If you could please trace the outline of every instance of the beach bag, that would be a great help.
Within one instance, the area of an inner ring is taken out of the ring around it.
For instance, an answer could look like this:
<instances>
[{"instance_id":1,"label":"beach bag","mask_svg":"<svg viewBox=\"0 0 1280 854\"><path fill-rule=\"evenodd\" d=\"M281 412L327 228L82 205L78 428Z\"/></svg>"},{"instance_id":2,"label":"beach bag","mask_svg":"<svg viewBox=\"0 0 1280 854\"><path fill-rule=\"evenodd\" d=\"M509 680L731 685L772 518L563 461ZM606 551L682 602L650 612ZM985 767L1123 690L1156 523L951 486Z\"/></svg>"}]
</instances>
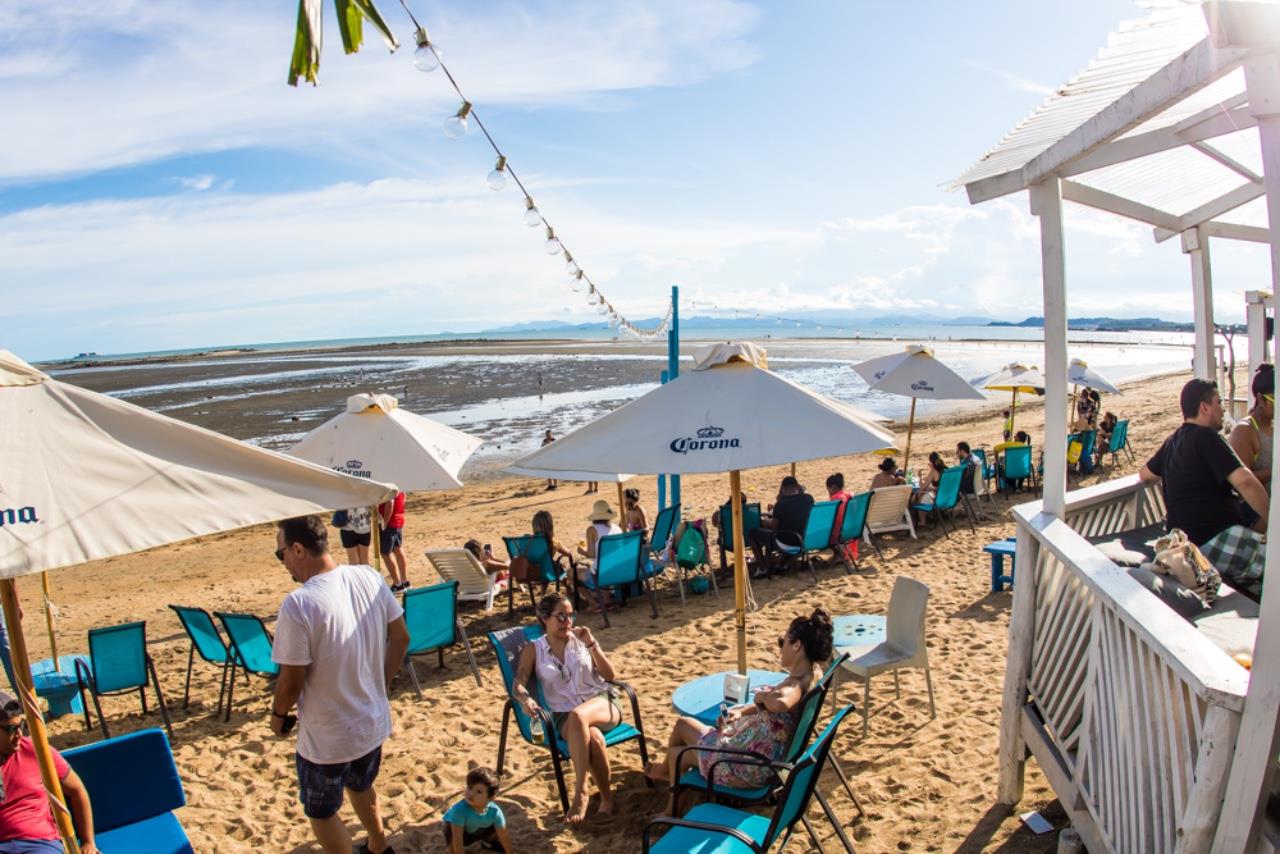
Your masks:
<instances>
[{"instance_id":1,"label":"beach bag","mask_svg":"<svg viewBox=\"0 0 1280 854\"><path fill-rule=\"evenodd\" d=\"M1067 455L1067 463L1073 465L1079 463L1083 450L1083 444L1080 440L1074 439L1068 444Z\"/></svg>"},{"instance_id":2,"label":"beach bag","mask_svg":"<svg viewBox=\"0 0 1280 854\"><path fill-rule=\"evenodd\" d=\"M1199 596L1210 607L1216 601L1222 581L1220 574L1182 530L1174 527L1167 535L1156 540L1154 546L1156 554L1151 568L1153 572L1170 576Z\"/></svg>"},{"instance_id":3,"label":"beach bag","mask_svg":"<svg viewBox=\"0 0 1280 854\"><path fill-rule=\"evenodd\" d=\"M348 510L345 509L334 512L331 519L331 526L338 528L342 528L349 524L349 515Z\"/></svg>"},{"instance_id":4,"label":"beach bag","mask_svg":"<svg viewBox=\"0 0 1280 854\"><path fill-rule=\"evenodd\" d=\"M522 555L513 558L510 562L509 567L510 575L517 583L526 584L530 582L533 571L532 565L528 559Z\"/></svg>"}]
</instances>

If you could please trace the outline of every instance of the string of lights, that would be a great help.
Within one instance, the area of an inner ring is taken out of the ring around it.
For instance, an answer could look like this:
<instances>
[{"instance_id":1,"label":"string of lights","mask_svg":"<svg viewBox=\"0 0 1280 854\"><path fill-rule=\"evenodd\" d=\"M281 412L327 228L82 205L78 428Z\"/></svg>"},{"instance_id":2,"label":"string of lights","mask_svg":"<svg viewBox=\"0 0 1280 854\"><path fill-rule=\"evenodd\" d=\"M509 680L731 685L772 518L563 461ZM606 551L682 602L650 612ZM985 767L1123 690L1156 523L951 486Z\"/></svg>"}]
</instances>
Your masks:
<instances>
[{"instance_id":1,"label":"string of lights","mask_svg":"<svg viewBox=\"0 0 1280 854\"><path fill-rule=\"evenodd\" d=\"M639 327L621 314L577 261L534 200L504 153L478 115L472 102L467 99L456 79L443 61L442 52L430 38L426 28L419 23L405 0L399 0L415 26L416 49L413 56L413 64L420 71L426 73L440 70L461 100L461 106L444 122L444 134L451 139L458 139L468 133L470 120L480 129L497 158L493 170L487 175L486 184L496 192L505 189L509 175L523 196L525 204L523 223L532 228L544 228L546 237L543 247L545 254L563 257L572 292L585 294L588 305L607 318L611 328L645 341L657 339L665 334L671 323L674 307L669 300L665 315L656 327L649 329Z\"/></svg>"}]
</instances>

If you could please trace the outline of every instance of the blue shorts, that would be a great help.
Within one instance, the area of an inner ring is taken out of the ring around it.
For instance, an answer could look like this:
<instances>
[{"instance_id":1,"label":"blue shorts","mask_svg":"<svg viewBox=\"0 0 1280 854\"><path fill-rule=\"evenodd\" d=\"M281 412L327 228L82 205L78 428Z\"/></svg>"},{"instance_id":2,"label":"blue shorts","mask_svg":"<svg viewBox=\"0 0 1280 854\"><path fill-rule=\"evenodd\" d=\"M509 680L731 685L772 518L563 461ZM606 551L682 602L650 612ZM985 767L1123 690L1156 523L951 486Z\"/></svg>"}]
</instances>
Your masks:
<instances>
[{"instance_id":1,"label":"blue shorts","mask_svg":"<svg viewBox=\"0 0 1280 854\"><path fill-rule=\"evenodd\" d=\"M380 552L383 556L387 556L397 547L402 546L403 542L402 528L389 528L380 531Z\"/></svg>"},{"instance_id":2,"label":"blue shorts","mask_svg":"<svg viewBox=\"0 0 1280 854\"><path fill-rule=\"evenodd\" d=\"M65 848L60 840L29 840L19 839L0 842L0 854L64 854Z\"/></svg>"},{"instance_id":3,"label":"blue shorts","mask_svg":"<svg viewBox=\"0 0 1280 854\"><path fill-rule=\"evenodd\" d=\"M350 762L331 764L316 764L296 754L296 765L299 782L300 801L308 818L323 820L335 815L342 805L345 788L358 793L368 791L373 785L379 773L381 757L381 745L369 753Z\"/></svg>"}]
</instances>

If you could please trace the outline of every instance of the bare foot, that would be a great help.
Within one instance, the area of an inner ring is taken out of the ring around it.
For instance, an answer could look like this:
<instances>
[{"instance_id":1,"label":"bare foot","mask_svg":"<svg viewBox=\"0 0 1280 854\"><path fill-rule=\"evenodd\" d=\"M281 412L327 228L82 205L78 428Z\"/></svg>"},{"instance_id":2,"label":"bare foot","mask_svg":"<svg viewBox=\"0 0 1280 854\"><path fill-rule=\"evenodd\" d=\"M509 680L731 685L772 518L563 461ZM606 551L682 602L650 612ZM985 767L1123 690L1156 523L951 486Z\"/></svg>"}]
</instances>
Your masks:
<instances>
[{"instance_id":1,"label":"bare foot","mask_svg":"<svg viewBox=\"0 0 1280 854\"><path fill-rule=\"evenodd\" d=\"M669 768L666 762L652 762L645 773L648 778L655 782L669 782Z\"/></svg>"},{"instance_id":2,"label":"bare foot","mask_svg":"<svg viewBox=\"0 0 1280 854\"><path fill-rule=\"evenodd\" d=\"M565 815L566 822L570 824L574 824L582 822L586 815L588 804L588 798L585 791L580 791L575 794L569 811Z\"/></svg>"},{"instance_id":3,"label":"bare foot","mask_svg":"<svg viewBox=\"0 0 1280 854\"><path fill-rule=\"evenodd\" d=\"M615 803L613 795L611 791L603 791L600 796L600 803L598 809L598 814L606 816L612 815Z\"/></svg>"}]
</instances>

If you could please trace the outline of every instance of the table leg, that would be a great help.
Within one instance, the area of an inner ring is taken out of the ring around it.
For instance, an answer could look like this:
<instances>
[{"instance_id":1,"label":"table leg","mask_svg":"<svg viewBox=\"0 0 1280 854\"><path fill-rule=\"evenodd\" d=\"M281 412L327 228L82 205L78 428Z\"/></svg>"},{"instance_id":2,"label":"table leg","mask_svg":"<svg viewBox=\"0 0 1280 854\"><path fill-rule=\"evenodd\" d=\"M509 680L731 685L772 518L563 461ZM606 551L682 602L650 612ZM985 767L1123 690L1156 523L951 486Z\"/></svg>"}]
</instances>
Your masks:
<instances>
[{"instance_id":1,"label":"table leg","mask_svg":"<svg viewBox=\"0 0 1280 854\"><path fill-rule=\"evenodd\" d=\"M991 555L991 586L992 592L1001 592L1003 588L1002 578L1003 554L993 552Z\"/></svg>"}]
</instances>

